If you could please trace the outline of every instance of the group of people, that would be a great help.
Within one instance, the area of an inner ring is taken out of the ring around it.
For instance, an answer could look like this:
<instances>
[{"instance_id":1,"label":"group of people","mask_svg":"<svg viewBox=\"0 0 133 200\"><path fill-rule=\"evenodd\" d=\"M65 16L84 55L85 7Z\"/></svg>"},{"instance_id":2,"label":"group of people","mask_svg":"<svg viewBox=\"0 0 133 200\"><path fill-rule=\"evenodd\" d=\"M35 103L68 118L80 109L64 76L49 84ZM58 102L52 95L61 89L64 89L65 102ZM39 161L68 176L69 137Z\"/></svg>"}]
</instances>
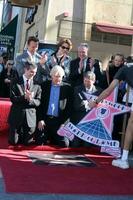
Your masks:
<instances>
[{"instance_id":1,"label":"group of people","mask_svg":"<svg viewBox=\"0 0 133 200\"><path fill-rule=\"evenodd\" d=\"M76 59L72 59L69 55L69 53L72 48L72 42L68 39L61 39L57 46L57 50L52 55L48 56L45 52L41 55L37 54L38 43L38 39L33 36L28 38L27 44L27 48L24 52L16 58L15 69L17 76L14 77L10 83L10 97L12 104L8 120L10 127L8 143L12 145L20 144L29 145L34 143L38 145L53 144L62 147L68 146L77 147L85 144L80 139L76 138L69 144L68 140L58 135L56 131L68 121L68 120L75 124L76 124L89 112L90 108L96 107L98 103L109 95L117 85L119 85L118 100L121 103L121 95L124 96L126 86L126 82L132 89L133 85L132 80L133 68L124 65L124 57L120 54L116 54L106 71L106 73L102 71L98 60L92 59L89 55L90 50L88 44L81 43L78 47L78 55ZM121 160L114 160L111 164L125 169L129 167L128 160L128 154L133 135L132 131L133 129L133 114L132 111L129 119L126 134L123 153ZM92 102L87 100L84 92L98 96L96 100ZM132 106L131 109L133 111Z\"/></svg>"}]
</instances>

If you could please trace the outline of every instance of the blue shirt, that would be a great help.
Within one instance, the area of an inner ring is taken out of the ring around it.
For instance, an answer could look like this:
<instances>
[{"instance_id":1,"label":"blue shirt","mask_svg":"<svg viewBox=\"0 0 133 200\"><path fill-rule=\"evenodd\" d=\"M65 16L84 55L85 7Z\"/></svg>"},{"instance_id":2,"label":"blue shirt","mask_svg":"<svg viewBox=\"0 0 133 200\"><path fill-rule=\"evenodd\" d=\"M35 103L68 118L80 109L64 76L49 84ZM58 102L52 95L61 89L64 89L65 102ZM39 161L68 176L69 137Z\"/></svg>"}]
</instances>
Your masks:
<instances>
[{"instance_id":1,"label":"blue shirt","mask_svg":"<svg viewBox=\"0 0 133 200\"><path fill-rule=\"evenodd\" d=\"M60 86L56 85L52 85L51 87L50 96L49 104L48 108L47 115L51 115L57 117L58 117L59 113L59 100L60 90Z\"/></svg>"}]
</instances>

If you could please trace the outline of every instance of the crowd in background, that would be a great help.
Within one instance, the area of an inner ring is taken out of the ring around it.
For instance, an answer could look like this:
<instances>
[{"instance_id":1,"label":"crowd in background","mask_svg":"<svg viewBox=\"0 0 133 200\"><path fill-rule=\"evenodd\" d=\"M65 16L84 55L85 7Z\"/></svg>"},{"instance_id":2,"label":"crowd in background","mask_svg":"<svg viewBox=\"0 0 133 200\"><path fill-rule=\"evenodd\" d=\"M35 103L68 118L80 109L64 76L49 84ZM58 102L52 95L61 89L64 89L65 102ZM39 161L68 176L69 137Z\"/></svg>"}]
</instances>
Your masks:
<instances>
[{"instance_id":1,"label":"crowd in background","mask_svg":"<svg viewBox=\"0 0 133 200\"><path fill-rule=\"evenodd\" d=\"M72 48L72 42L68 39L61 39L57 45L57 50L49 56L47 52L43 52L40 56L37 52L39 40L36 37L32 36L28 38L27 45L27 49L13 61L4 55L0 57L0 97L11 97L12 105L9 117L10 130L9 139L9 144L15 145L21 143L27 145L35 143L41 145L47 144L49 143L61 146L68 146L68 141L64 140L56 133L60 126L64 124L67 120L71 120L75 125L79 122L85 114L89 112L88 102L84 94L84 92L91 94L98 95L109 86L118 70L123 67L128 63L132 62L132 58L128 56L127 61L122 54L113 55L108 64L106 71L103 71L101 63L98 59L93 59L90 55L90 47L85 43L78 44L77 55L76 59L72 59L69 54ZM117 102L121 103L125 102L126 98L125 96L127 89L127 85L124 81L120 81L119 85ZM118 134L122 128L119 123L122 118L117 116L114 120L113 139L119 139ZM84 145L83 142L76 138L70 146L78 147ZM130 90L129 103L133 102L132 90ZM28 88L26 80L29 80L31 87ZM19 113L18 117L16 118L17 113Z\"/></svg>"}]
</instances>

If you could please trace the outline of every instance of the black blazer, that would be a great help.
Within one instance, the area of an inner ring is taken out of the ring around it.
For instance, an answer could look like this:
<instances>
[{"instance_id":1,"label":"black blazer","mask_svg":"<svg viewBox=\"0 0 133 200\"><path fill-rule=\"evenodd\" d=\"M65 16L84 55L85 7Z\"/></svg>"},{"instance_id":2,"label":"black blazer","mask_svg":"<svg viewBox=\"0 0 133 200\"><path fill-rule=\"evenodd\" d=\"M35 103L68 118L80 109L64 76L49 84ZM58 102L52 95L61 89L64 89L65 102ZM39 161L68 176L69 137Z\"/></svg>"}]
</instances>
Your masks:
<instances>
[{"instance_id":1,"label":"black blazer","mask_svg":"<svg viewBox=\"0 0 133 200\"><path fill-rule=\"evenodd\" d=\"M83 82L83 74L88 71L91 71L90 66L90 59L92 58L88 57L86 64L86 66L84 72L82 70L81 75L78 70L79 68L80 59L79 57L71 61L70 66L70 73L69 77L71 85L74 87L82 84ZM96 85L100 87L102 87L98 84L100 84L100 80L102 80L102 73L100 69L99 63L97 62L95 62L94 67L94 72L96 76Z\"/></svg>"},{"instance_id":2,"label":"black blazer","mask_svg":"<svg viewBox=\"0 0 133 200\"><path fill-rule=\"evenodd\" d=\"M59 120L61 124L65 122L70 116L71 115L72 107L73 94L71 86L69 84L62 82L60 90L59 102L58 107L59 105ZM43 120L45 121L49 104L50 96L51 86L52 82L51 81L47 81L42 84L42 88L41 103L38 110L38 121Z\"/></svg>"},{"instance_id":3,"label":"black blazer","mask_svg":"<svg viewBox=\"0 0 133 200\"><path fill-rule=\"evenodd\" d=\"M86 111L85 105L84 105L83 101L88 99L86 97L84 94L84 92L86 92L85 86L83 84L74 88L74 95L73 108L73 112L71 118L71 122L73 122L75 124L79 122L89 111ZM97 96L102 92L102 89L97 87L93 86L92 93L90 94Z\"/></svg>"},{"instance_id":4,"label":"black blazer","mask_svg":"<svg viewBox=\"0 0 133 200\"><path fill-rule=\"evenodd\" d=\"M30 102L25 99L24 94L25 93L23 77L21 77L17 80L18 79L14 79L11 83L10 100L11 98L12 105L9 113L8 122L12 127L16 128L20 127L20 126L25 118L25 116L29 127L35 127L36 125L36 106L37 108L40 104L41 94L41 87L34 82L36 81L33 81L33 83L30 89L30 90L33 94L33 98Z\"/></svg>"},{"instance_id":5,"label":"black blazer","mask_svg":"<svg viewBox=\"0 0 133 200\"><path fill-rule=\"evenodd\" d=\"M8 97L9 99L10 95L10 83L5 83L5 81L4 83L5 79L9 79L11 82L11 80L16 78L17 80L18 76L17 72L13 67L10 72L10 74L9 76L7 72L9 71L6 69L4 69L2 73L3 79L3 83L4 81L3 86L3 95L4 97Z\"/></svg>"}]
</instances>

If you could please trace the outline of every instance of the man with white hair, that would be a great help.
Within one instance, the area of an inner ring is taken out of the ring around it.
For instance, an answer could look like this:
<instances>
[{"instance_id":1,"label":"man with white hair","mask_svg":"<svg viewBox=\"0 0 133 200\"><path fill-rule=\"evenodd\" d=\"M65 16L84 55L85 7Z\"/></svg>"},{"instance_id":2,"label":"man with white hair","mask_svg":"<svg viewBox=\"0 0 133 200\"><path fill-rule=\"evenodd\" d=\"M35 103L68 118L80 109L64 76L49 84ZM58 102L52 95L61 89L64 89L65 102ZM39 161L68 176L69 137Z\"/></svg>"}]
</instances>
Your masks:
<instances>
[{"instance_id":1,"label":"man with white hair","mask_svg":"<svg viewBox=\"0 0 133 200\"><path fill-rule=\"evenodd\" d=\"M36 140L37 144L47 144L48 140L51 144L59 145L57 146L65 147L66 145L63 137L59 136L57 133L57 131L62 124L70 117L72 108L72 100L73 98L72 89L70 85L66 83L63 83L62 80L64 75L64 71L61 66L56 65L52 68L50 73L52 81L47 81L42 84L42 90L41 103L39 108L38 117L39 122L38 123L38 127L39 131L36 136Z\"/></svg>"}]
</instances>

